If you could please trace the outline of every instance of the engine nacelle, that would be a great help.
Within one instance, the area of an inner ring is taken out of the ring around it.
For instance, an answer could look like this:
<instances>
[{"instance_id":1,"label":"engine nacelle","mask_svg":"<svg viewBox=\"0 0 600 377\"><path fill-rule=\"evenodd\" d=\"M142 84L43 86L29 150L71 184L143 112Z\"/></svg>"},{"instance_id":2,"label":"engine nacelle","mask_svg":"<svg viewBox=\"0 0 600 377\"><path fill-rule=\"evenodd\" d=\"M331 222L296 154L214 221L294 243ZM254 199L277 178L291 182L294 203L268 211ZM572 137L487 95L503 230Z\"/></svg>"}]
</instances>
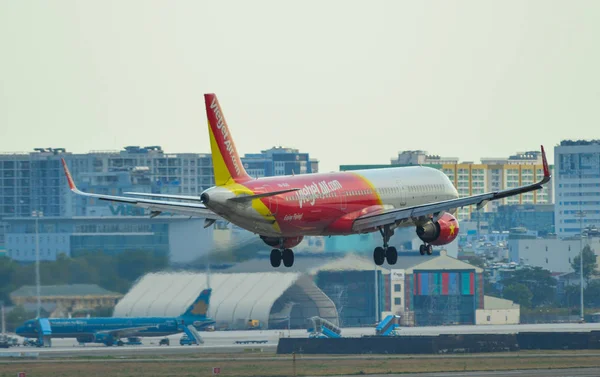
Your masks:
<instances>
[{"instance_id":1,"label":"engine nacelle","mask_svg":"<svg viewBox=\"0 0 600 377\"><path fill-rule=\"evenodd\" d=\"M95 337L92 335L82 335L76 338L76 339L78 343L91 343L95 342Z\"/></svg>"},{"instance_id":2,"label":"engine nacelle","mask_svg":"<svg viewBox=\"0 0 600 377\"><path fill-rule=\"evenodd\" d=\"M112 346L115 342L115 341L114 337L110 334L104 333L97 333L93 334L93 342L98 343L102 343L108 346Z\"/></svg>"},{"instance_id":3,"label":"engine nacelle","mask_svg":"<svg viewBox=\"0 0 600 377\"><path fill-rule=\"evenodd\" d=\"M260 236L261 239L268 245L275 248L292 248L296 246L302 242L303 236L281 238L273 237Z\"/></svg>"},{"instance_id":4,"label":"engine nacelle","mask_svg":"<svg viewBox=\"0 0 600 377\"><path fill-rule=\"evenodd\" d=\"M459 225L457 219L452 215L448 213L444 213L437 221L430 221L421 226L417 226L416 232L419 238L425 242L434 245L445 245L450 243L457 237L459 230Z\"/></svg>"}]
</instances>

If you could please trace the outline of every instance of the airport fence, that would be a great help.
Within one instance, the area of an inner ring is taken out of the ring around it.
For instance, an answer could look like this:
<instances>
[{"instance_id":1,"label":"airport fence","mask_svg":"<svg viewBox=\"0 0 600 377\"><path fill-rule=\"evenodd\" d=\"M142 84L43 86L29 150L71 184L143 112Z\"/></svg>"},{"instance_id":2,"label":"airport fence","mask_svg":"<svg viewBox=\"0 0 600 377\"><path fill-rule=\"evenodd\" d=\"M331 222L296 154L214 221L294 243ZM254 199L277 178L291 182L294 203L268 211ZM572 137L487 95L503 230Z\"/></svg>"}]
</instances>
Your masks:
<instances>
[{"instance_id":1,"label":"airport fence","mask_svg":"<svg viewBox=\"0 0 600 377\"><path fill-rule=\"evenodd\" d=\"M600 330L590 332L526 332L515 334L447 334L435 336L366 336L354 338L339 338L335 339L319 338L310 339L304 338L284 338L280 339L277 350L277 354L289 354L293 353L304 354L430 354L500 352L516 351L520 349L535 350L563 350L600 349Z\"/></svg>"}]
</instances>

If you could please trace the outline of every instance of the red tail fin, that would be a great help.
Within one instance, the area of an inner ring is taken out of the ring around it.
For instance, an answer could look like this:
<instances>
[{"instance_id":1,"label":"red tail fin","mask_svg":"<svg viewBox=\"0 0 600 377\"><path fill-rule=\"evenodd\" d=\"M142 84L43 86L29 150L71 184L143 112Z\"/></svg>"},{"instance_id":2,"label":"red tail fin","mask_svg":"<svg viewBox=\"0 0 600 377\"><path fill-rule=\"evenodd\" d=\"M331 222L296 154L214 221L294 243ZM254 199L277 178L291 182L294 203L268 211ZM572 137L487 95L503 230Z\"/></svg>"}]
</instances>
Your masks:
<instances>
[{"instance_id":1,"label":"red tail fin","mask_svg":"<svg viewBox=\"0 0 600 377\"><path fill-rule=\"evenodd\" d=\"M251 179L246 172L243 166L228 128L227 123L215 94L205 94L205 101L211 145L215 182L217 186L224 185L229 183L246 181Z\"/></svg>"}]
</instances>

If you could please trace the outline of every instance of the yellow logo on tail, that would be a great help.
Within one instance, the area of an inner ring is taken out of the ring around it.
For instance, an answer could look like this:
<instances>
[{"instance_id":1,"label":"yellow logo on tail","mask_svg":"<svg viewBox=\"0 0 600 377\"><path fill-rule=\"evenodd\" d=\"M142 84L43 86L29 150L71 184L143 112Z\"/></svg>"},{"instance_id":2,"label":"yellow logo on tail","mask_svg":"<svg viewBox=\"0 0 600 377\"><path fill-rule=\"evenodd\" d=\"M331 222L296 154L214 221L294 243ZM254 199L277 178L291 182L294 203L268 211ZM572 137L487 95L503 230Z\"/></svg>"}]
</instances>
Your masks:
<instances>
[{"instance_id":1,"label":"yellow logo on tail","mask_svg":"<svg viewBox=\"0 0 600 377\"><path fill-rule=\"evenodd\" d=\"M208 307L208 305L202 300L201 300L195 304L194 305L191 311L192 314L197 315L206 315Z\"/></svg>"}]
</instances>

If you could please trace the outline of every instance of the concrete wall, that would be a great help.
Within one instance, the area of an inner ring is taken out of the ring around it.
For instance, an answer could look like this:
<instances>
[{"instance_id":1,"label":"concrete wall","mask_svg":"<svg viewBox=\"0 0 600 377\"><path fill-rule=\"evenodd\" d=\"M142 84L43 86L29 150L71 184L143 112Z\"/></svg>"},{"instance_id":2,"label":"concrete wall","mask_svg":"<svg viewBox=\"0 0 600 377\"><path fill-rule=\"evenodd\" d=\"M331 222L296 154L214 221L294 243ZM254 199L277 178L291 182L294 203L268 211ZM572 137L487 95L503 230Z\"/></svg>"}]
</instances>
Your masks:
<instances>
[{"instance_id":1,"label":"concrete wall","mask_svg":"<svg viewBox=\"0 0 600 377\"><path fill-rule=\"evenodd\" d=\"M477 325L483 325L487 324L491 325L512 324L520 324L520 309L481 309L476 311L476 316L475 320Z\"/></svg>"}]
</instances>

